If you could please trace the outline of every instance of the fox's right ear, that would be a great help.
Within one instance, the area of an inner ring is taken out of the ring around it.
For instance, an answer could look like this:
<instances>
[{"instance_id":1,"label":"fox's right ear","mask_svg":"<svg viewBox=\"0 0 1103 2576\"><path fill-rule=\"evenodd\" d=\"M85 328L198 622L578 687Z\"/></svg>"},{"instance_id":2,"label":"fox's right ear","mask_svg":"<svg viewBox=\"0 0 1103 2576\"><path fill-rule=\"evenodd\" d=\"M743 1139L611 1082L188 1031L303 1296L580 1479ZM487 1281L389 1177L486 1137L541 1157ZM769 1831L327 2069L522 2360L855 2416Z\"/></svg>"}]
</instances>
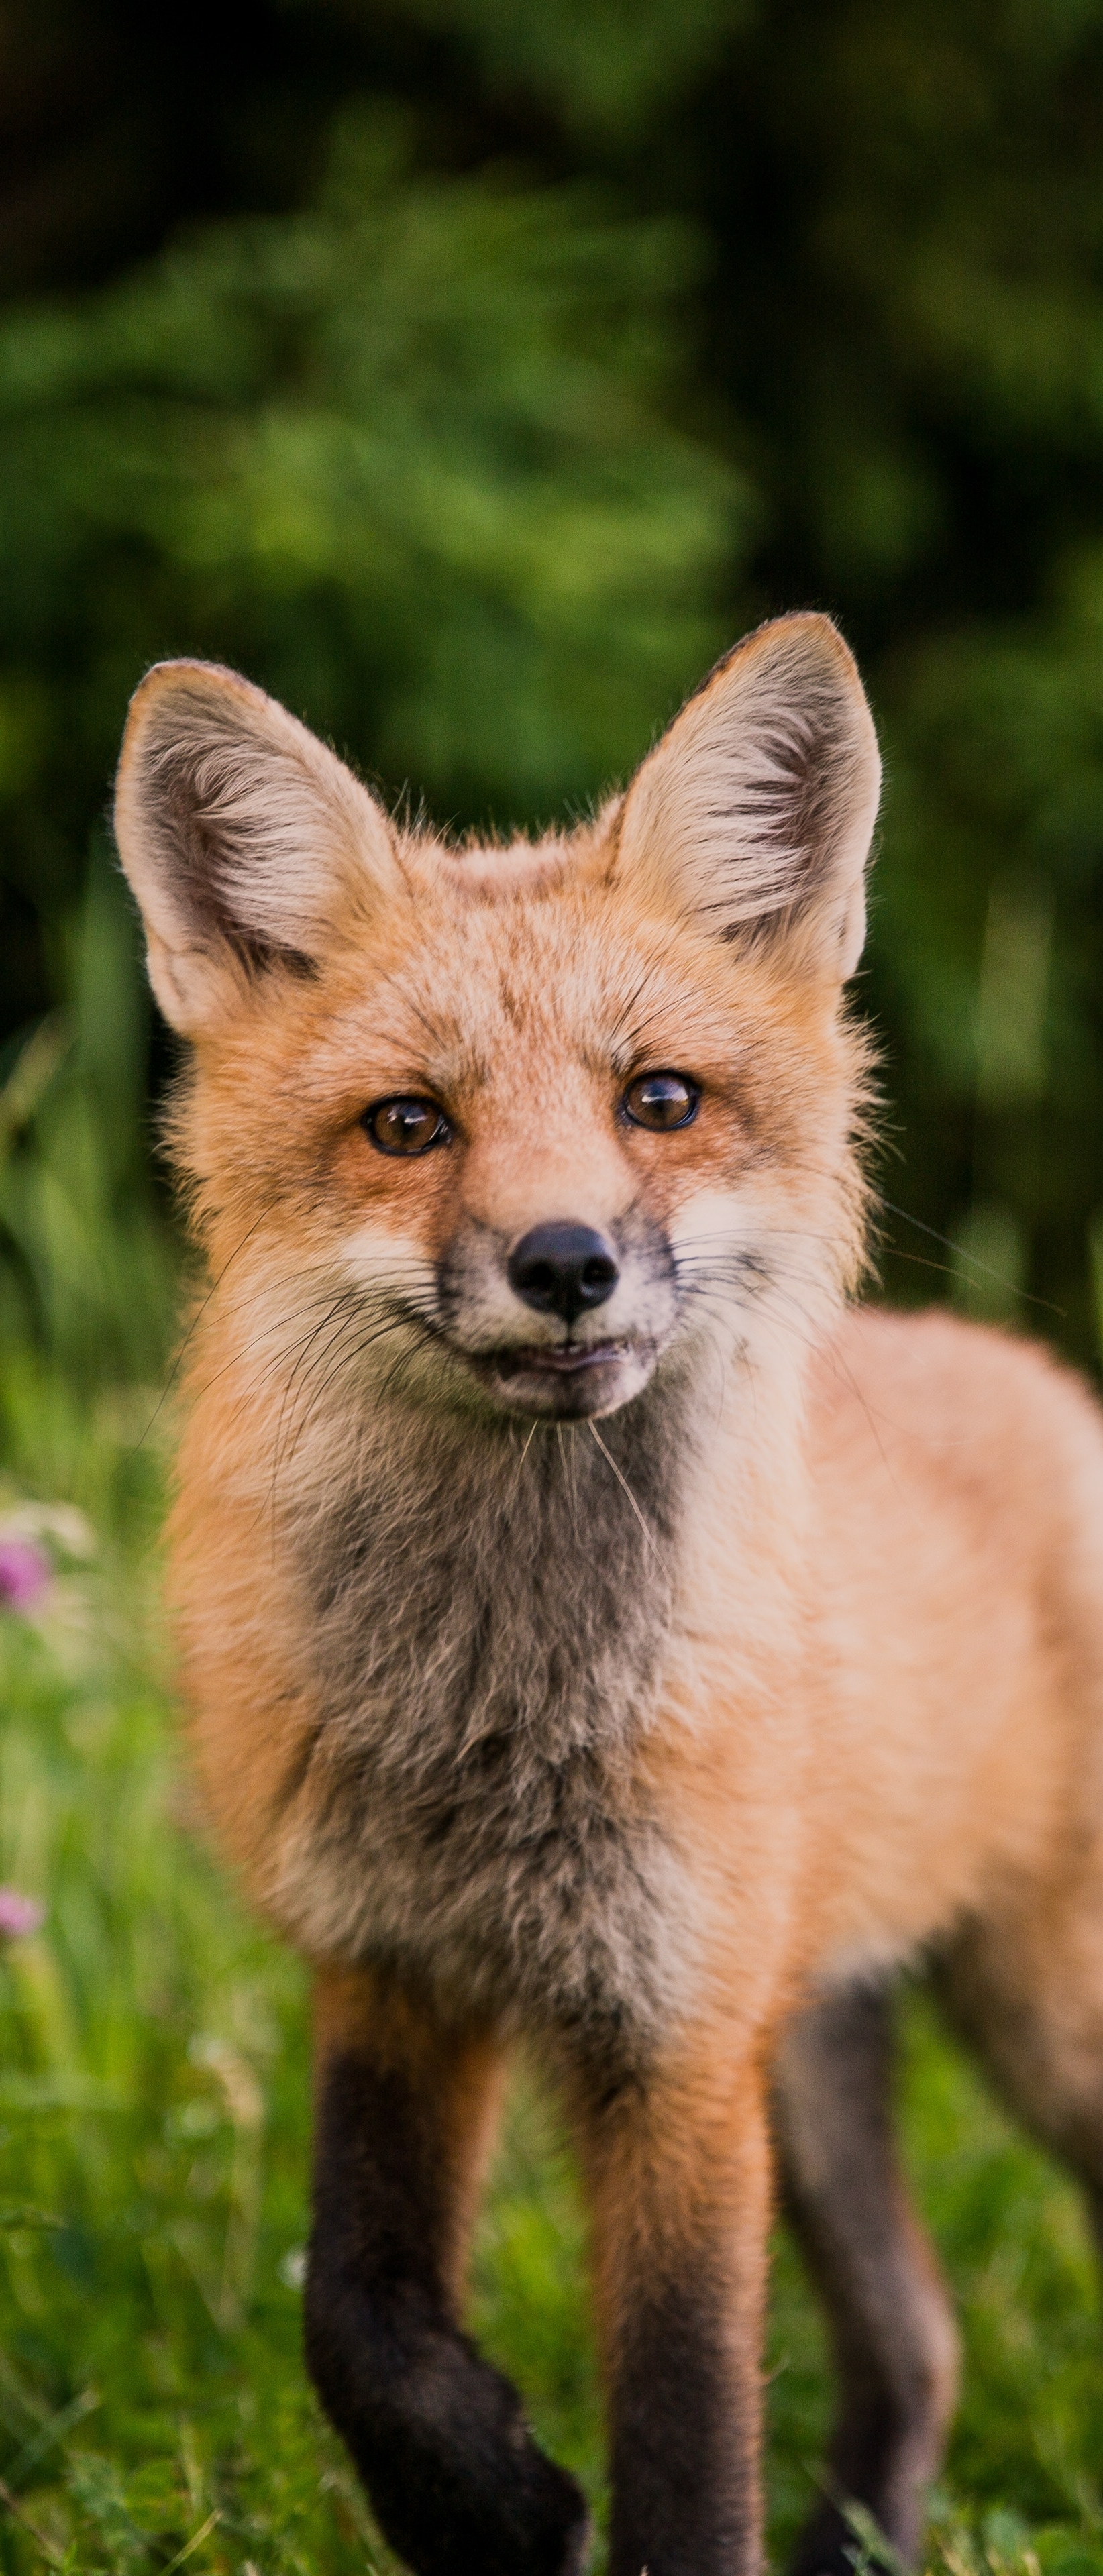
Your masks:
<instances>
[{"instance_id":1,"label":"fox's right ear","mask_svg":"<svg viewBox=\"0 0 1103 2576\"><path fill-rule=\"evenodd\" d=\"M358 904L374 908L403 883L384 811L344 765L282 707L238 674L201 662L180 660L153 667L131 701L116 785L114 827L122 862L144 918L151 983L166 1017L182 1035L201 1037L231 1013L249 978L279 963L301 973L314 967L331 944L339 919Z\"/></svg>"}]
</instances>

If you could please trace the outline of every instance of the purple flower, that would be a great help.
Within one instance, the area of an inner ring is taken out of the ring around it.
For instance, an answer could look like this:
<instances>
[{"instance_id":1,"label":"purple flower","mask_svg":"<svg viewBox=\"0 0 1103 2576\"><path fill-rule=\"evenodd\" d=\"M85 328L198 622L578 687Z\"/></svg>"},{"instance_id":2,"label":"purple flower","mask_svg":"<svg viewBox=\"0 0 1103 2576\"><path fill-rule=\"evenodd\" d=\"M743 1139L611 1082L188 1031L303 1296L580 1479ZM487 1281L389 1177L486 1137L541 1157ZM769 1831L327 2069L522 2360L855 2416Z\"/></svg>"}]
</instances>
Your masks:
<instances>
[{"instance_id":1,"label":"purple flower","mask_svg":"<svg viewBox=\"0 0 1103 2576\"><path fill-rule=\"evenodd\" d=\"M22 1895L13 1888L0 1886L0 1938L14 1939L28 1936L39 1929L44 1919L44 1909L34 1900Z\"/></svg>"},{"instance_id":2,"label":"purple flower","mask_svg":"<svg viewBox=\"0 0 1103 2576\"><path fill-rule=\"evenodd\" d=\"M51 1567L43 1551L32 1542L16 1536L0 1537L0 1603L25 1613L34 1607L50 1581Z\"/></svg>"}]
</instances>

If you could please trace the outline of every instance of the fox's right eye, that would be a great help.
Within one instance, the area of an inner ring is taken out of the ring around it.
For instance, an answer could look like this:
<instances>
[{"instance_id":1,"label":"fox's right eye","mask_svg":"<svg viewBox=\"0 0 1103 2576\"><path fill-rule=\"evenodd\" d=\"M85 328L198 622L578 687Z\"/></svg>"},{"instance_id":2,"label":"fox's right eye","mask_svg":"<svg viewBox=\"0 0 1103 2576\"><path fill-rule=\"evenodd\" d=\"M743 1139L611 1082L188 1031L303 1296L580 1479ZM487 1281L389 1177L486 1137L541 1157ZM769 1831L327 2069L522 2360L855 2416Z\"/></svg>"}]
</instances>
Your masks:
<instances>
[{"instance_id":1,"label":"fox's right eye","mask_svg":"<svg viewBox=\"0 0 1103 2576\"><path fill-rule=\"evenodd\" d=\"M398 1156L413 1156L422 1154L434 1146L450 1141L451 1131L443 1113L435 1102L426 1098L399 1096L373 1103L363 1114L362 1123L372 1143L382 1152Z\"/></svg>"}]
</instances>

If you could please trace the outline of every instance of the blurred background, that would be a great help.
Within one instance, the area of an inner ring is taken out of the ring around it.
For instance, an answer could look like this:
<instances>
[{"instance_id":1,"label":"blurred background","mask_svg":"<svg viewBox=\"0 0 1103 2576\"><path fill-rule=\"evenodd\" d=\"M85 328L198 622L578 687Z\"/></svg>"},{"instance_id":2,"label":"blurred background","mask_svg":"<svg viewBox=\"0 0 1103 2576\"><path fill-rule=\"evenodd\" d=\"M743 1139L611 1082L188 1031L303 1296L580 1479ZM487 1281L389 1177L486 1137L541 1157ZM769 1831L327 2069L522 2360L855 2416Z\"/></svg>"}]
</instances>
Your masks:
<instances>
[{"instance_id":1,"label":"blurred background","mask_svg":"<svg viewBox=\"0 0 1103 2576\"><path fill-rule=\"evenodd\" d=\"M300 2365L310 2085L303 1971L244 1912L204 1847L176 1740L171 1655L159 1625L157 1536L170 1469L179 1248L152 1138L172 1055L152 1016L105 818L127 696L150 659L185 652L239 664L379 782L451 824L535 824L577 809L633 766L715 654L767 613L811 603L839 617L867 674L888 768L870 944L856 991L884 1058L883 1287L1037 1331L1097 1369L1103 1314L1103 0L218 0L136 11L117 0L0 0L0 2575L361 2576L393 2569ZM1103 2368L1092 2247L1072 2188L1010 2129L914 1995L900 2015L906 2160L953 2285L966 2338L965 2396L927 2540L935 2576L1103 2576ZM602 2446L574 2177L546 2105L522 2083L474 2258L474 2322L548 2441L603 2505ZM769 2365L771 2540L782 2551L814 2498L829 2404L821 2332L791 2248L779 2238ZM870 2531L856 2534L859 2576L880 2563Z\"/></svg>"},{"instance_id":2,"label":"blurred background","mask_svg":"<svg viewBox=\"0 0 1103 2576\"><path fill-rule=\"evenodd\" d=\"M1084 1363L1098 1357L1103 1232L1103 9L1091 0L427 0L231 0L139 14L107 0L2 0L0 15L0 1243L4 1323L87 1373L149 1373L165 1335L144 1103L166 1075L164 1039L151 1034L103 823L127 695L149 659L184 651L235 663L280 696L394 795L406 787L445 822L534 823L581 804L630 769L715 653L768 612L813 603L839 617L866 671L888 758L872 939L859 994L884 1043L888 1289L1037 1323Z\"/></svg>"}]
</instances>

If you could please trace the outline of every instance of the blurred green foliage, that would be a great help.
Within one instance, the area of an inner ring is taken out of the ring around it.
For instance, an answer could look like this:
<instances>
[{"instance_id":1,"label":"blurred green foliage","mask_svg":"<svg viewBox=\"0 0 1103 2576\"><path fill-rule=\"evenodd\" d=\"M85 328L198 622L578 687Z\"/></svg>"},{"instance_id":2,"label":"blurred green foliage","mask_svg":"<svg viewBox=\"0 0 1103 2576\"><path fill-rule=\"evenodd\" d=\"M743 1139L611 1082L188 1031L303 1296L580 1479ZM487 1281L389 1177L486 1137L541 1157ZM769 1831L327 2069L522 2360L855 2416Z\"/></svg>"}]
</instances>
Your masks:
<instances>
[{"instance_id":1,"label":"blurred green foliage","mask_svg":"<svg viewBox=\"0 0 1103 2576\"><path fill-rule=\"evenodd\" d=\"M717 640L706 589L749 507L739 476L664 421L656 397L672 366L663 317L696 266L694 245L679 225L619 221L592 192L520 189L495 172L450 182L412 172L400 120L356 113L340 124L318 206L299 216L213 228L76 306L15 316L0 333L0 400L7 513L3 617L34 649L70 625L69 723L88 739L103 725L104 778L126 683L167 640L218 635L223 652L248 662L394 782L407 776L446 807L529 813L589 789L637 754L642 733ZM9 780L49 750L43 706L26 690L9 702Z\"/></svg>"},{"instance_id":2,"label":"blurred green foliage","mask_svg":"<svg viewBox=\"0 0 1103 2576\"><path fill-rule=\"evenodd\" d=\"M766 611L811 600L838 613L866 668L888 755L879 880L862 998L884 1037L888 1115L886 1279L895 1296L939 1294L1049 1330L1084 1360L1097 1352L1103 1056L1103 0L828 0L554 0L537 12L510 0L230 1L219 17L226 90L202 89L194 56L217 32L200 17L186 68L171 32L123 43L110 0L67 0L50 60L87 65L90 249L59 179L52 245L0 312L0 869L6 909L0 1014L14 1039L73 996L75 922L90 833L103 811L128 691L149 658L192 650L246 667L380 780L454 822L539 820L629 769L717 648ZM38 1282L37 1329L54 1332L49 1194L10 1168L1 1216L17 1296ZM78 1141L69 1058L69 1110L43 1095L32 1147L86 1161L80 1188L128 1196ZM127 174L143 133L164 143L164 204L128 218ZM186 188L169 145L173 80L187 81L195 174ZM34 62L41 31L20 0L0 0ZM97 252L95 172L116 231Z\"/></svg>"},{"instance_id":3,"label":"blurred green foliage","mask_svg":"<svg viewBox=\"0 0 1103 2576\"><path fill-rule=\"evenodd\" d=\"M64 983L70 997L10 1050L12 1063L0 1096L0 1220L6 1257L0 1270L0 1341L12 1352L36 1347L83 1392L157 1374L165 1362L179 1262L153 1191L147 1149L145 1086L148 1004L126 895L102 833L95 838L83 902L65 928Z\"/></svg>"},{"instance_id":4,"label":"blurred green foliage","mask_svg":"<svg viewBox=\"0 0 1103 2576\"><path fill-rule=\"evenodd\" d=\"M44 1496L84 1511L48 1523L57 1575L41 1616L0 1615L0 1876L47 1901L43 1933L0 1947L0 2457L2 2570L385 2570L353 2478L311 2400L298 2357L308 2086L301 1972L244 1918L198 1845L174 1753L151 1548L163 1497L163 1378L180 1257L150 1165L151 1099L167 1072L103 818L128 693L149 659L191 651L244 666L382 783L457 824L542 820L629 769L716 651L760 616L809 600L836 613L861 654L886 747L887 780L870 948L859 991L886 1053L885 1282L896 1297L948 1296L1097 1356L1103 1296L1103 0L322 0L229 0L136 18L116 0L0 0L0 223L0 1421L4 1515ZM903 2090L910 2157L966 2326L967 2390L929 2543L936 2576L1103 2576L1098 2299L1081 2212L1067 2184L1009 2131L917 2005L907 2016ZM476 2257L474 2321L548 2440L601 2497L601 2437L579 2274L583 2221L549 2114L521 2088ZM791 2249L779 2247L770 2370L772 2535L783 2548L807 2506L827 2415L822 2339Z\"/></svg>"}]
</instances>

